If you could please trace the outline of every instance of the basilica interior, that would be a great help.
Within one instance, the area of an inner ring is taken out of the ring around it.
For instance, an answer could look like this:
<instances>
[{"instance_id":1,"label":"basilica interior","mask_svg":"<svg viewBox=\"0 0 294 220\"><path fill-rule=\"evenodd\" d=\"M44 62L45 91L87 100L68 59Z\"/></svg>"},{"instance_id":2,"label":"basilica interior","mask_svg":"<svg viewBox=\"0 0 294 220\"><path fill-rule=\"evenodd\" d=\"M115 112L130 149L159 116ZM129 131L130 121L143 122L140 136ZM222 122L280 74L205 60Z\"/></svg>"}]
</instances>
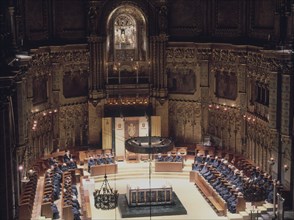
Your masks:
<instances>
[{"instance_id":1,"label":"basilica interior","mask_svg":"<svg viewBox=\"0 0 294 220\"><path fill-rule=\"evenodd\" d=\"M125 140L131 137L146 136L171 138L175 149L185 148L185 156L194 163L198 154L223 157L232 164L237 161L243 161L262 173L280 186L279 193L284 200L283 210L294 210L294 124L293 120L294 112L293 46L294 38L294 2L290 0L143 0L5 0L0 2L0 116L1 150L0 157L1 191L0 210L5 219L31 219L31 210L24 212L21 208L22 200L28 186L27 178L31 177L31 172L37 173L36 180L43 178L48 168L45 162L52 154L69 150L80 167L87 163L81 160L81 151L110 151L117 163L127 163L131 156L138 157L125 149ZM36 204L36 197L44 195L35 188L32 194L30 209ZM154 161L155 156L149 153L149 160ZM123 168L118 164L118 175ZM84 213L80 218L88 219ZM81 206L87 203L80 200ZM97 216L91 219L102 219ZM142 169L138 165L134 169Z\"/></svg>"}]
</instances>

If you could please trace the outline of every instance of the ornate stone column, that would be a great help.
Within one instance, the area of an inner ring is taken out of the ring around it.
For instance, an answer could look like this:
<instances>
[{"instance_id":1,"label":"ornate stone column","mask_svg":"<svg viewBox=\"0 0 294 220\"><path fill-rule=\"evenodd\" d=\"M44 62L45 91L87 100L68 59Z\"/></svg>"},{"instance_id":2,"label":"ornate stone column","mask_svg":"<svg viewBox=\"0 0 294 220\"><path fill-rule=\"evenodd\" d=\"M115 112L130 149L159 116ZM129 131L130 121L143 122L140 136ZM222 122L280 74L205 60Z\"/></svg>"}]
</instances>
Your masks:
<instances>
[{"instance_id":1,"label":"ornate stone column","mask_svg":"<svg viewBox=\"0 0 294 220\"><path fill-rule=\"evenodd\" d=\"M0 151L0 165L1 169L0 176L2 182L0 190L1 196L0 204L1 208L1 217L4 219L17 219L17 209L20 187L19 174L15 163L16 155L15 156L16 144L15 130L14 115L12 97L15 91L15 81L18 73L9 73L9 75L3 76L5 74L1 70L2 75L0 78L0 141L1 150Z\"/></svg>"}]
</instances>

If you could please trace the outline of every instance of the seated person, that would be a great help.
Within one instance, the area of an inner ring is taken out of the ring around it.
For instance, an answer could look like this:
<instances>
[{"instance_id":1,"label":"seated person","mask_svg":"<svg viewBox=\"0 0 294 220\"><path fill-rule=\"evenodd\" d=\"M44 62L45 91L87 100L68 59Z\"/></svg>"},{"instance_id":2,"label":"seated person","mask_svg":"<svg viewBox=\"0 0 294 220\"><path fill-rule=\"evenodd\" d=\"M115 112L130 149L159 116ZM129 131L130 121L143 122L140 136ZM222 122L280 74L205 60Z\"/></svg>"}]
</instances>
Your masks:
<instances>
[{"instance_id":1,"label":"seated person","mask_svg":"<svg viewBox=\"0 0 294 220\"><path fill-rule=\"evenodd\" d=\"M59 219L60 217L59 212L57 206L53 203L51 204L51 208L53 215L53 219Z\"/></svg>"},{"instance_id":2,"label":"seated person","mask_svg":"<svg viewBox=\"0 0 294 220\"><path fill-rule=\"evenodd\" d=\"M214 189L217 185L221 184L221 178L220 177L216 177L218 178L212 183L211 184Z\"/></svg>"},{"instance_id":3,"label":"seated person","mask_svg":"<svg viewBox=\"0 0 294 220\"><path fill-rule=\"evenodd\" d=\"M173 156L172 158L171 153L167 153L169 154L165 157L165 161L168 162L172 162L173 160Z\"/></svg>"},{"instance_id":4,"label":"seated person","mask_svg":"<svg viewBox=\"0 0 294 220\"><path fill-rule=\"evenodd\" d=\"M207 165L207 163L205 162L203 167L200 172L200 174L204 175L205 173L209 172Z\"/></svg>"},{"instance_id":5,"label":"seated person","mask_svg":"<svg viewBox=\"0 0 294 220\"><path fill-rule=\"evenodd\" d=\"M77 165L75 161L71 158L69 162L68 161L68 165L69 169L77 169Z\"/></svg>"},{"instance_id":6,"label":"seated person","mask_svg":"<svg viewBox=\"0 0 294 220\"><path fill-rule=\"evenodd\" d=\"M76 185L72 185L72 190L73 194L77 197L78 195L78 191Z\"/></svg>"},{"instance_id":7,"label":"seated person","mask_svg":"<svg viewBox=\"0 0 294 220\"><path fill-rule=\"evenodd\" d=\"M198 152L194 159L194 163L201 164L203 163L203 159L204 159L202 155L199 153Z\"/></svg>"},{"instance_id":8,"label":"seated person","mask_svg":"<svg viewBox=\"0 0 294 220\"><path fill-rule=\"evenodd\" d=\"M88 163L88 171L90 174L90 170L91 166L94 166L95 165L95 161L94 161L93 157L90 157Z\"/></svg>"},{"instance_id":9,"label":"seated person","mask_svg":"<svg viewBox=\"0 0 294 220\"><path fill-rule=\"evenodd\" d=\"M72 206L78 209L79 210L80 209L80 205L78 201L76 196L74 194L72 197Z\"/></svg>"},{"instance_id":10,"label":"seated person","mask_svg":"<svg viewBox=\"0 0 294 220\"><path fill-rule=\"evenodd\" d=\"M203 168L204 164L200 163L202 164L198 164L196 163L192 165L192 169L196 171L199 171Z\"/></svg>"},{"instance_id":11,"label":"seated person","mask_svg":"<svg viewBox=\"0 0 294 220\"><path fill-rule=\"evenodd\" d=\"M206 163L210 165L212 162L210 155L208 154L206 157L205 162L208 162Z\"/></svg>"},{"instance_id":12,"label":"seated person","mask_svg":"<svg viewBox=\"0 0 294 220\"><path fill-rule=\"evenodd\" d=\"M97 155L96 160L95 158L97 165L99 165L106 163L105 162L101 155Z\"/></svg>"},{"instance_id":13,"label":"seated person","mask_svg":"<svg viewBox=\"0 0 294 220\"><path fill-rule=\"evenodd\" d=\"M160 152L157 157L157 161L160 162L164 161L164 159L161 154Z\"/></svg>"},{"instance_id":14,"label":"seated person","mask_svg":"<svg viewBox=\"0 0 294 220\"><path fill-rule=\"evenodd\" d=\"M51 166L55 164L56 162L57 164L57 160L53 157L51 157L48 159L48 163L50 167Z\"/></svg>"},{"instance_id":15,"label":"seated person","mask_svg":"<svg viewBox=\"0 0 294 220\"><path fill-rule=\"evenodd\" d=\"M212 163L212 166L215 167L215 168L219 166L220 161L218 160L218 156L215 156L215 157Z\"/></svg>"},{"instance_id":16,"label":"seated person","mask_svg":"<svg viewBox=\"0 0 294 220\"><path fill-rule=\"evenodd\" d=\"M53 169L54 175L59 174L60 175L60 179L61 179L63 172L59 167L60 166L56 163L55 165L54 163Z\"/></svg>"},{"instance_id":17,"label":"seated person","mask_svg":"<svg viewBox=\"0 0 294 220\"><path fill-rule=\"evenodd\" d=\"M180 152L177 152L177 154L174 160L176 162L182 162L182 157Z\"/></svg>"},{"instance_id":18,"label":"seated person","mask_svg":"<svg viewBox=\"0 0 294 220\"><path fill-rule=\"evenodd\" d=\"M63 172L68 171L69 168L68 167L66 163L64 163L60 166L62 167L60 168Z\"/></svg>"},{"instance_id":19,"label":"seated person","mask_svg":"<svg viewBox=\"0 0 294 220\"><path fill-rule=\"evenodd\" d=\"M64 163L68 163L69 162L71 158L70 151L68 150L66 150L64 156L63 157L63 161Z\"/></svg>"},{"instance_id":20,"label":"seated person","mask_svg":"<svg viewBox=\"0 0 294 220\"><path fill-rule=\"evenodd\" d=\"M106 164L113 164L113 158L109 156L111 155L107 154L105 160Z\"/></svg>"}]
</instances>

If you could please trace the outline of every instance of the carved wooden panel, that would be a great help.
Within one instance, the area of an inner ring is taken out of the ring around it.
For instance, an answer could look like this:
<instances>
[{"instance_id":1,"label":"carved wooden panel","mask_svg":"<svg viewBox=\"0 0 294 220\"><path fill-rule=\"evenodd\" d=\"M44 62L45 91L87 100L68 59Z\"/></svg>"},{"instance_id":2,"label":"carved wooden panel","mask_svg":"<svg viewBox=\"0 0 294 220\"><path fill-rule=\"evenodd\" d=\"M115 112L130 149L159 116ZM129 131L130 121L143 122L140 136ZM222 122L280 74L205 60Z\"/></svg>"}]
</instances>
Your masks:
<instances>
[{"instance_id":1,"label":"carved wooden panel","mask_svg":"<svg viewBox=\"0 0 294 220\"><path fill-rule=\"evenodd\" d=\"M236 74L233 73L223 72L222 73L218 71L216 74L216 93L217 97L222 98L234 100L237 98L237 78Z\"/></svg>"},{"instance_id":2,"label":"carved wooden panel","mask_svg":"<svg viewBox=\"0 0 294 220\"><path fill-rule=\"evenodd\" d=\"M251 7L250 13L251 11L251 20L250 18L251 23L251 27L259 29L259 28L264 29L273 28L274 24L274 12L275 8L274 1L270 0L261 0L257 1L253 0L254 1L251 1L250 9Z\"/></svg>"},{"instance_id":3,"label":"carved wooden panel","mask_svg":"<svg viewBox=\"0 0 294 220\"><path fill-rule=\"evenodd\" d=\"M205 18L205 4L201 4L201 0L174 0L169 6L169 30L171 34L177 37L178 36L191 36L198 35L203 29L203 21Z\"/></svg>"},{"instance_id":4,"label":"carved wooden panel","mask_svg":"<svg viewBox=\"0 0 294 220\"><path fill-rule=\"evenodd\" d=\"M193 69L189 68L181 67L177 68L169 68L167 69L168 79L168 87L170 92L173 93L189 93L194 94L196 90L196 74Z\"/></svg>"},{"instance_id":5,"label":"carved wooden panel","mask_svg":"<svg viewBox=\"0 0 294 220\"><path fill-rule=\"evenodd\" d=\"M217 0L216 3L216 24L217 28L227 28L232 29L238 28L239 20L239 2L235 0Z\"/></svg>"},{"instance_id":6,"label":"carved wooden panel","mask_svg":"<svg viewBox=\"0 0 294 220\"><path fill-rule=\"evenodd\" d=\"M47 101L47 78L44 76L39 76L41 77L37 77L33 78L33 104L35 105L43 103Z\"/></svg>"},{"instance_id":7,"label":"carved wooden panel","mask_svg":"<svg viewBox=\"0 0 294 220\"><path fill-rule=\"evenodd\" d=\"M70 98L74 97L87 96L88 92L88 75L86 71L81 71L83 72L77 71L73 71L75 72L66 72L63 78L63 94L65 98Z\"/></svg>"},{"instance_id":8,"label":"carved wooden panel","mask_svg":"<svg viewBox=\"0 0 294 220\"><path fill-rule=\"evenodd\" d=\"M229 0L215 0L213 5L212 12L212 18L213 28L212 32L216 34L215 35L223 37L235 37L240 35L241 27L241 1Z\"/></svg>"},{"instance_id":9,"label":"carved wooden panel","mask_svg":"<svg viewBox=\"0 0 294 220\"><path fill-rule=\"evenodd\" d=\"M76 38L81 38L85 37L86 29L86 11L83 0L64 0L60 1L55 1L55 27L56 37L61 38L73 39Z\"/></svg>"},{"instance_id":10,"label":"carved wooden panel","mask_svg":"<svg viewBox=\"0 0 294 220\"><path fill-rule=\"evenodd\" d=\"M25 14L27 38L30 40L36 41L40 40L44 40L48 38L48 20L49 22L48 13L48 1L44 0L26 0L25 3Z\"/></svg>"},{"instance_id":11,"label":"carved wooden panel","mask_svg":"<svg viewBox=\"0 0 294 220\"><path fill-rule=\"evenodd\" d=\"M274 32L275 14L275 2L272 0L264 0L256 1L252 0L251 2L250 0L250 17L248 18L249 24L249 31L251 36L257 38L261 38L270 40L273 36Z\"/></svg>"}]
</instances>

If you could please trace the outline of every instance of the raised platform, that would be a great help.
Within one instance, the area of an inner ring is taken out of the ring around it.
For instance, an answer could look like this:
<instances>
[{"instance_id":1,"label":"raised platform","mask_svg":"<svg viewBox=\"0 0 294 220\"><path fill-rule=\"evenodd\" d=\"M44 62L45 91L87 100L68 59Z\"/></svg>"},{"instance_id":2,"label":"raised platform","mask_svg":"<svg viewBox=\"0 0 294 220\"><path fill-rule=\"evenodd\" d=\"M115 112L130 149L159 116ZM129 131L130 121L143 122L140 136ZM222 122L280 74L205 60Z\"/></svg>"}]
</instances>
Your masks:
<instances>
[{"instance_id":1,"label":"raised platform","mask_svg":"<svg viewBox=\"0 0 294 220\"><path fill-rule=\"evenodd\" d=\"M153 216L157 216L178 215L186 215L187 213L186 209L185 208L177 196L175 192L173 192L173 204L166 205L148 206L132 207L128 206L128 204L127 199L125 194L120 194L118 200L118 205L121 215L122 218L144 217Z\"/></svg>"}]
</instances>

